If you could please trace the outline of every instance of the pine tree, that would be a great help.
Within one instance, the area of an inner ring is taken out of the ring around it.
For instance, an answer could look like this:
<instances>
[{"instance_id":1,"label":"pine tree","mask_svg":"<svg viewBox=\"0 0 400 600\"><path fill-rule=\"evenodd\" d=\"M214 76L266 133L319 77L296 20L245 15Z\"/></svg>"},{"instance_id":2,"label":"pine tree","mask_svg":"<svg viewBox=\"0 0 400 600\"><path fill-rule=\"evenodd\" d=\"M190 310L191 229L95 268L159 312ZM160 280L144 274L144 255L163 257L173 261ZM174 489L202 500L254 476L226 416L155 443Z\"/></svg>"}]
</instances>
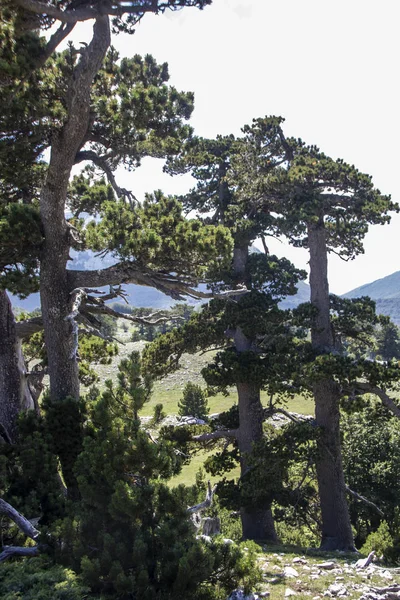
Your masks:
<instances>
[{"instance_id":1,"label":"pine tree","mask_svg":"<svg viewBox=\"0 0 400 600\"><path fill-rule=\"evenodd\" d=\"M105 7L92 2L41 3L20 1L2 4L1 89L1 125L0 154L2 165L0 189L0 288L23 296L40 288L42 316L48 359L51 397L55 400L79 397L77 346L78 321L95 326L102 302L89 303L86 289L131 282L155 287L178 299L200 280L207 278L208 264L223 262L230 251L229 235L221 228L203 227L199 222L186 220L176 199L157 193L148 197L143 207L138 206L131 192L119 187L113 173L121 165L133 170L144 156L172 156L191 132L186 122L193 108L193 95L168 86L168 66L155 61L151 56L121 59L111 45L110 28L116 31L132 31L135 24L148 12L158 13L188 6L205 7L211 0L170 0L166 2L110 3ZM113 253L118 261L114 266L94 271L69 270L70 248L95 250ZM94 19L92 39L79 48L69 44L67 51L56 53L56 49L79 21ZM3 403L18 406L7 412L14 415L24 405L22 398L11 397L5 388L0 393ZM90 165L71 181L71 169L84 161ZM47 42L40 32L58 23L59 27ZM80 216L84 211L94 216L92 226L84 227ZM6 321L7 299L1 305L2 323ZM18 345L18 337L8 337L8 348ZM42 158L45 150L51 151L49 165ZM15 424L7 422L2 425L13 429ZM66 218L67 208L73 217Z\"/></svg>"},{"instance_id":2,"label":"pine tree","mask_svg":"<svg viewBox=\"0 0 400 600\"><path fill-rule=\"evenodd\" d=\"M261 388L270 389L273 395L279 387L274 352L277 346L286 347L286 358L280 357L281 380L285 382L284 369L288 368L292 345L288 322L290 314L279 310L278 303L281 298L296 291L295 284L303 274L288 261L269 254L265 244L266 254L248 252L252 243L258 236L268 235L273 220L268 211L257 211L257 199L251 195L237 196L232 162L242 147L242 140L229 136L219 136L215 140L195 139L189 141L178 158L169 161L169 172L174 173L189 170L197 181L196 187L182 199L184 206L207 214L203 221L222 224L230 230L234 241L233 259L229 269L215 275L215 282L212 289L222 292L228 287L244 286L252 292L233 298L233 302L213 301L200 315L196 315L182 330L159 339L145 351L148 368L156 372L159 364L175 368L183 350L192 351L220 345L226 348L217 354L215 361L203 372L208 386L225 391L230 386L235 386L238 393L239 428L233 437L239 447L242 480L249 469L247 458L253 447L263 436L263 409L260 398ZM245 538L277 540L270 506L257 506L247 503L241 510L243 534ZM279 143L279 127L270 131L271 171L277 161L274 151ZM281 160L286 156L283 150Z\"/></svg>"},{"instance_id":3,"label":"pine tree","mask_svg":"<svg viewBox=\"0 0 400 600\"><path fill-rule=\"evenodd\" d=\"M390 221L389 211L398 210L398 206L374 187L370 176L361 173L354 167L339 159L334 160L326 156L316 146L307 146L300 140L286 139L281 131L281 146L276 155L278 163L283 151L286 151L286 158L271 176L265 151L269 152L270 130L276 127L277 118L254 119L252 126L245 127L246 141L234 164L235 178L239 195L257 194L260 199L259 210L273 210L277 216L275 226L279 232L285 234L295 246L308 248L310 255L310 273L311 303L315 309L311 324L312 347L316 355L328 356L336 352L330 310L330 302L327 272L327 259L329 251L336 253L345 260L351 259L363 251L363 239L369 224L384 224ZM322 548L327 549L353 549L353 539L346 500L346 494L341 461L339 415L340 385L330 376L315 380L313 387L316 411L316 421L321 430L317 468L323 525Z\"/></svg>"},{"instance_id":4,"label":"pine tree","mask_svg":"<svg viewBox=\"0 0 400 600\"><path fill-rule=\"evenodd\" d=\"M183 389L182 400L178 404L178 413L182 416L192 416L201 419L206 420L209 411L206 392L200 386L188 381Z\"/></svg>"}]
</instances>

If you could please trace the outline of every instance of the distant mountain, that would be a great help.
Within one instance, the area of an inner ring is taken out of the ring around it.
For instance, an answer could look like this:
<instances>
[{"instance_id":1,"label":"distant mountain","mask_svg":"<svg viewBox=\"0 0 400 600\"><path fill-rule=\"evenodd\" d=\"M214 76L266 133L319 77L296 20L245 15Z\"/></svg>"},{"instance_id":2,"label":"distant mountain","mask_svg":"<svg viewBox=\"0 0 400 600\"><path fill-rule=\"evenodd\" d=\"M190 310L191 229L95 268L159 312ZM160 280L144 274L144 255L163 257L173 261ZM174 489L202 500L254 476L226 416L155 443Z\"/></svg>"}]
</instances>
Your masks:
<instances>
[{"instance_id":1,"label":"distant mountain","mask_svg":"<svg viewBox=\"0 0 400 600\"><path fill-rule=\"evenodd\" d=\"M368 296L372 299L375 300L400 298L400 270L390 275L359 287L352 290L342 296L346 298L354 298L362 296Z\"/></svg>"},{"instance_id":2,"label":"distant mountain","mask_svg":"<svg viewBox=\"0 0 400 600\"><path fill-rule=\"evenodd\" d=\"M280 302L279 306L284 309L292 309L298 306L299 304L310 301L310 286L306 283L300 280L297 285L297 292L295 295L286 297L283 301Z\"/></svg>"},{"instance_id":3,"label":"distant mountain","mask_svg":"<svg viewBox=\"0 0 400 600\"><path fill-rule=\"evenodd\" d=\"M400 325L400 270L390 275L354 289L343 295L346 298L354 298L362 296L368 296L376 302L376 309L378 314L383 314L389 316L395 324Z\"/></svg>"}]
</instances>

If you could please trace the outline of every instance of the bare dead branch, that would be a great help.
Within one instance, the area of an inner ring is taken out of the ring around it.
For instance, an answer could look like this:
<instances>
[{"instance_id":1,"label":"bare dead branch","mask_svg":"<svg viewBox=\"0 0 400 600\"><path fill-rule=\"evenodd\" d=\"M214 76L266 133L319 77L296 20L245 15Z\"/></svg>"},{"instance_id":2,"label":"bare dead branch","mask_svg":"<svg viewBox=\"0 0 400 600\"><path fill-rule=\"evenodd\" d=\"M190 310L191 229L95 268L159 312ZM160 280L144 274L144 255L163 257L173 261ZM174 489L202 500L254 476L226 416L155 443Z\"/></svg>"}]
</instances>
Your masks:
<instances>
[{"instance_id":1,"label":"bare dead branch","mask_svg":"<svg viewBox=\"0 0 400 600\"><path fill-rule=\"evenodd\" d=\"M33 540L37 540L40 533L32 524L32 523L21 514L8 503L2 499L0 499L0 513L11 519L19 528L25 535Z\"/></svg>"},{"instance_id":2,"label":"bare dead branch","mask_svg":"<svg viewBox=\"0 0 400 600\"><path fill-rule=\"evenodd\" d=\"M14 556L30 556L28 557L37 556L40 552L39 546L25 547L7 546L3 546L3 550L0 554L0 563Z\"/></svg>"},{"instance_id":3,"label":"bare dead branch","mask_svg":"<svg viewBox=\"0 0 400 600\"><path fill-rule=\"evenodd\" d=\"M78 351L79 330L77 320L76 320L79 314L79 308L87 294L84 289L77 288L71 292L72 300L72 309L70 313L65 317L65 320L70 322L72 330L72 335L74 341L70 356L71 359L75 359Z\"/></svg>"},{"instance_id":4,"label":"bare dead branch","mask_svg":"<svg viewBox=\"0 0 400 600\"><path fill-rule=\"evenodd\" d=\"M366 504L375 510L381 517L385 516L382 510L374 503L358 493L351 489L346 485L345 487L347 492L357 499L358 500Z\"/></svg>"},{"instance_id":5,"label":"bare dead branch","mask_svg":"<svg viewBox=\"0 0 400 600\"><path fill-rule=\"evenodd\" d=\"M212 489L210 481L208 481L207 488L206 497L204 501L187 509L189 514L192 514L200 512L205 509L210 507L212 503L213 497L217 487L216 484Z\"/></svg>"},{"instance_id":6,"label":"bare dead branch","mask_svg":"<svg viewBox=\"0 0 400 600\"><path fill-rule=\"evenodd\" d=\"M241 296L250 292L247 288L243 287L218 293L206 292L193 288L189 282L183 280L179 275L175 276L161 271L153 271L133 262L122 262L105 269L88 271L72 270L67 270L68 282L71 290L78 288L97 287L101 287L107 285L118 285L131 283L154 288L177 300L184 300L187 296L198 299L222 298L222 299Z\"/></svg>"}]
</instances>

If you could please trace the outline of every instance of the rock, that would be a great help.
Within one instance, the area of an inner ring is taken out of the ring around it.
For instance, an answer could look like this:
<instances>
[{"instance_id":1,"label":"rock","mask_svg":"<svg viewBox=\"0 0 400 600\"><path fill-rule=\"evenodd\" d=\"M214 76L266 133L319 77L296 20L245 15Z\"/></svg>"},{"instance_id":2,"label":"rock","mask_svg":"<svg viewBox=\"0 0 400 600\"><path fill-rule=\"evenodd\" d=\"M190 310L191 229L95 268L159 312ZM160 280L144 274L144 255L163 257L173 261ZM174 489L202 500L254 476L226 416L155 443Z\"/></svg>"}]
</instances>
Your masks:
<instances>
[{"instance_id":1,"label":"rock","mask_svg":"<svg viewBox=\"0 0 400 600\"><path fill-rule=\"evenodd\" d=\"M388 580L393 580L393 577L391 573L387 570L386 570L379 573L380 577L381 577Z\"/></svg>"},{"instance_id":2,"label":"rock","mask_svg":"<svg viewBox=\"0 0 400 600\"><path fill-rule=\"evenodd\" d=\"M227 600L257 600L259 595L255 595L252 593L245 595L242 589L236 589L238 590L234 590L228 598Z\"/></svg>"},{"instance_id":3,"label":"rock","mask_svg":"<svg viewBox=\"0 0 400 600\"><path fill-rule=\"evenodd\" d=\"M301 565L307 564L307 560L301 557L295 557L292 561L292 563L297 564L303 564Z\"/></svg>"},{"instance_id":4,"label":"rock","mask_svg":"<svg viewBox=\"0 0 400 600\"><path fill-rule=\"evenodd\" d=\"M286 598L290 597L298 595L297 594L297 592L290 588L286 588L285 590L284 597Z\"/></svg>"},{"instance_id":5,"label":"rock","mask_svg":"<svg viewBox=\"0 0 400 600\"><path fill-rule=\"evenodd\" d=\"M335 568L337 566L335 562L331 561L327 561L316 565L317 568L327 570L331 570Z\"/></svg>"},{"instance_id":6,"label":"rock","mask_svg":"<svg viewBox=\"0 0 400 600\"><path fill-rule=\"evenodd\" d=\"M348 591L346 587L341 583L335 583L331 585L330 585L327 591L329 592L330 596L335 597L342 597L348 595Z\"/></svg>"},{"instance_id":7,"label":"rock","mask_svg":"<svg viewBox=\"0 0 400 600\"><path fill-rule=\"evenodd\" d=\"M295 568L289 566L285 566L283 572L285 577L290 578L297 578L299 575Z\"/></svg>"},{"instance_id":8,"label":"rock","mask_svg":"<svg viewBox=\"0 0 400 600\"><path fill-rule=\"evenodd\" d=\"M270 592L268 591L262 591L264 592L260 592L259 595L260 598L269 598L270 596Z\"/></svg>"}]
</instances>

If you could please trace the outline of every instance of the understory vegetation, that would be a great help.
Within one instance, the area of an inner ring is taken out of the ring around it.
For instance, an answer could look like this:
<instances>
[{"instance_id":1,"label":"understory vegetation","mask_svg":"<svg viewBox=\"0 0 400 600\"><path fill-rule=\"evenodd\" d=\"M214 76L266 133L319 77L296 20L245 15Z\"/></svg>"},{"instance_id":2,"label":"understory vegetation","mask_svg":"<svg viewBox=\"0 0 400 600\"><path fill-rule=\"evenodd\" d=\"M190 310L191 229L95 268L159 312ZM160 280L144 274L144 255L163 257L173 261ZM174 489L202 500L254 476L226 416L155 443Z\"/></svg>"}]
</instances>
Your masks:
<instances>
[{"instance_id":1,"label":"understory vegetation","mask_svg":"<svg viewBox=\"0 0 400 600\"><path fill-rule=\"evenodd\" d=\"M361 254L369 225L386 225L400 206L374 186L371 176L286 133L282 116L257 117L238 134L202 138L187 124L194 107L194 94L171 86L168 65L148 56L121 57L112 44L114 34L132 34L145 15L208 6L212 0L139 0L135 2L80 0L0 0L0 535L0 595L7 600L223 600L257 591L273 598L317 594L354 597L365 592L364 573L380 583L387 566L400 563L400 402L400 335L388 317L379 316L370 297L347 299L330 294L327 267L330 252L347 261ZM121 169L134 172L145 158L163 159L164 173L192 176L192 189L183 195L167 195L161 190L149 191L142 202L117 182ZM309 253L310 301L285 309L282 300L293 296L307 273L269 251L268 238L280 236ZM171 309L156 311L127 305L124 285L132 284L161 291L171 299ZM40 291L40 306L33 314L13 311L10 294L22 299ZM88 22L87 40L75 44L69 34L82 22ZM92 269L73 268L73 255L93 259ZM370 556L360 565L351 565L357 549ZM345 572L355 581L344 592L340 582ZM369 565L374 553L381 566Z\"/></svg>"}]
</instances>

